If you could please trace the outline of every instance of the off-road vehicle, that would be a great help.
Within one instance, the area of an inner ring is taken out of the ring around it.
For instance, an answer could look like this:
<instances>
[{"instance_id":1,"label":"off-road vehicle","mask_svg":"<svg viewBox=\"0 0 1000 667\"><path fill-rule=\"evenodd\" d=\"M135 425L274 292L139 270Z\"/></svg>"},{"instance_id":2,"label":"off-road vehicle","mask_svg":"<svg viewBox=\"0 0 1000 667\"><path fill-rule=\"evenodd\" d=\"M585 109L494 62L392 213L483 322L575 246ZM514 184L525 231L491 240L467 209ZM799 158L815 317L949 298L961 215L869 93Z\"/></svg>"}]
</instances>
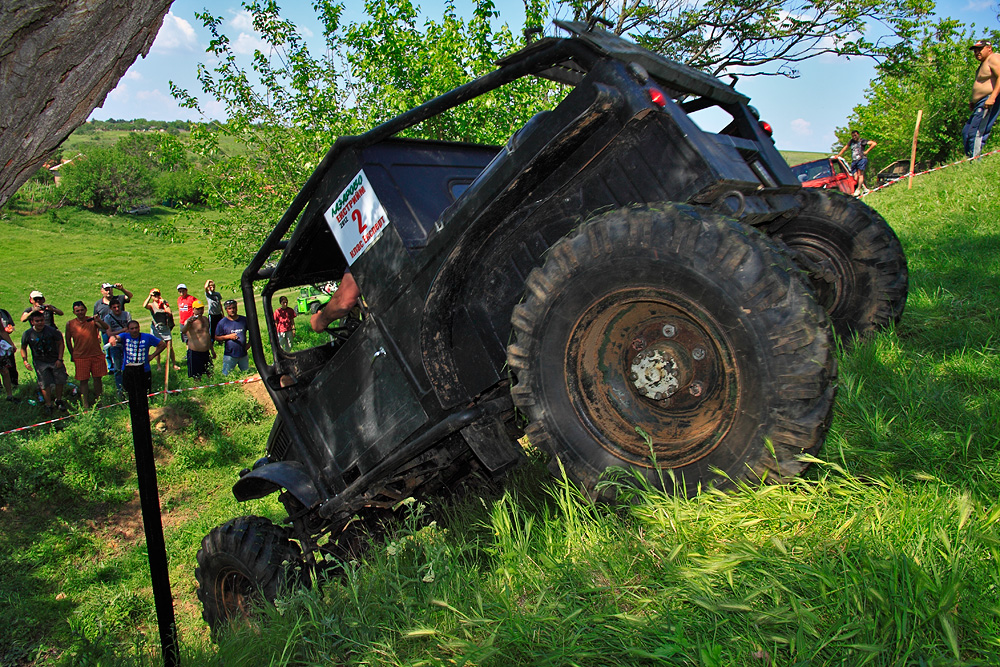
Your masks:
<instances>
[{"instance_id":1,"label":"off-road vehicle","mask_svg":"<svg viewBox=\"0 0 1000 667\"><path fill-rule=\"evenodd\" d=\"M861 336L900 318L907 291L906 263L900 244L885 220L862 203L838 192L804 190L744 96L718 79L665 59L588 23L555 22L569 37L544 37L498 63L497 69L362 134L337 140L241 277L255 363L278 411L264 456L238 479L232 491L241 502L277 492L289 516L280 526L260 517L235 518L204 537L196 571L206 620L214 627L256 598L273 598L289 561L305 572L347 549L366 519L411 497L437 492L469 474L498 475L522 459L521 432L588 494L609 466L625 467L674 493L693 493L701 485L784 480L806 467L798 456L819 449L830 421L835 391L834 333ZM541 76L566 85L566 96L551 109L536 114L502 146L399 138L400 132L523 76ZM340 280L348 267L364 296L360 326L331 328L329 343L288 354L277 347L271 300L277 291ZM718 132L705 132L694 119L708 108L726 117ZM261 286L267 332L258 328L253 292Z\"/></svg>"}]
</instances>

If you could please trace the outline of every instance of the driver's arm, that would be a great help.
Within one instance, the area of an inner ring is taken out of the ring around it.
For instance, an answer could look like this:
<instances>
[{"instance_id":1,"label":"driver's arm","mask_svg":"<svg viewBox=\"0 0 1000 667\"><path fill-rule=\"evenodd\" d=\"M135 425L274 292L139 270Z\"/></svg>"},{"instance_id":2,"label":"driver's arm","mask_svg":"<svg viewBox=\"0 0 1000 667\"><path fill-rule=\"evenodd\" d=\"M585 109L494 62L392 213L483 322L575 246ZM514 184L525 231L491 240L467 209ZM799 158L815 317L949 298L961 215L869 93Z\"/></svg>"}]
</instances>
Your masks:
<instances>
[{"instance_id":1,"label":"driver's arm","mask_svg":"<svg viewBox=\"0 0 1000 667\"><path fill-rule=\"evenodd\" d=\"M323 331L335 320L347 315L357 304L360 297L360 290L351 273L345 273L341 281L339 288L323 308L312 316L310 320L311 328L317 332Z\"/></svg>"}]
</instances>

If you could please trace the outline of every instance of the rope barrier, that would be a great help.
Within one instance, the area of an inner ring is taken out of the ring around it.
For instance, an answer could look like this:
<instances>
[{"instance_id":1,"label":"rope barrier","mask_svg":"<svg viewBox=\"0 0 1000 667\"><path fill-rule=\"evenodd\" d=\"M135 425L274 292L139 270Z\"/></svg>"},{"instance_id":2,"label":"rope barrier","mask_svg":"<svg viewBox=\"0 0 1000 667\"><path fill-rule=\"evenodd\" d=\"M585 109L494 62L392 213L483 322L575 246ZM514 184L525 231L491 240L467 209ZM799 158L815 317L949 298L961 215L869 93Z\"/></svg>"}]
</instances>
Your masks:
<instances>
[{"instance_id":1,"label":"rope barrier","mask_svg":"<svg viewBox=\"0 0 1000 667\"><path fill-rule=\"evenodd\" d=\"M914 177L921 176L936 171L993 155L1000 153L999 149L987 153L983 153L975 158L965 158L949 164L940 165L920 172L914 173L909 172L880 186L869 190L858 198L862 198L886 188L912 176Z\"/></svg>"},{"instance_id":2,"label":"rope barrier","mask_svg":"<svg viewBox=\"0 0 1000 667\"><path fill-rule=\"evenodd\" d=\"M172 394L223 386L241 384L246 384L261 381L261 377L258 374L247 378L214 384L170 390L162 390L148 394L149 399L159 395ZM74 414L70 414L49 420L1 432L0 436L2 436L27 430L38 427L55 423L78 416ZM99 410L126 405L129 401L122 401L98 407L94 410Z\"/></svg>"}]
</instances>

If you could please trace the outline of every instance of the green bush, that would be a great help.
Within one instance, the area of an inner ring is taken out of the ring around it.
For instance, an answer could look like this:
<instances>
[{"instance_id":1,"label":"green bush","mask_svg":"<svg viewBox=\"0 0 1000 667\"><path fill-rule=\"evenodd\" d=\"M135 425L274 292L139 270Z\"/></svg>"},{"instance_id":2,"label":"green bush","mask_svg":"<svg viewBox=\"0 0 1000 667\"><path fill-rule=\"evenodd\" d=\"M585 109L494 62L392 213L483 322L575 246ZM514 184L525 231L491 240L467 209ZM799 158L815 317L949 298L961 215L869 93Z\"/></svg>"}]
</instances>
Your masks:
<instances>
[{"instance_id":1,"label":"green bush","mask_svg":"<svg viewBox=\"0 0 1000 667\"><path fill-rule=\"evenodd\" d=\"M204 189L204 177L189 170L161 172L156 178L155 195L157 200L169 206L176 206L180 204L196 204L201 203L205 200Z\"/></svg>"},{"instance_id":2,"label":"green bush","mask_svg":"<svg viewBox=\"0 0 1000 667\"><path fill-rule=\"evenodd\" d=\"M62 176L61 188L68 203L89 208L110 209L123 211L148 201L154 193L154 178L150 169L142 158L113 149L95 147L88 150L87 155L78 157L75 161L61 168Z\"/></svg>"}]
</instances>

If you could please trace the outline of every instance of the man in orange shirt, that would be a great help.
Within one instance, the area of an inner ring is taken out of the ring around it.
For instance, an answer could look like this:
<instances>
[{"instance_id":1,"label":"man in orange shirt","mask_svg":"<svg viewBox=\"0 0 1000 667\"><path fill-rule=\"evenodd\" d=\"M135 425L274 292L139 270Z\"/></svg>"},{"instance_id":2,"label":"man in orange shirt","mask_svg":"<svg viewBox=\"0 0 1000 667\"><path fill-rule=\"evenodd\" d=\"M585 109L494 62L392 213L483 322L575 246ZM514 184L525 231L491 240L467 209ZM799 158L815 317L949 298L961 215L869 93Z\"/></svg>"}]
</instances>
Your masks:
<instances>
[{"instance_id":1,"label":"man in orange shirt","mask_svg":"<svg viewBox=\"0 0 1000 667\"><path fill-rule=\"evenodd\" d=\"M75 376L80 385L84 409L89 409L91 402L88 380L93 376L94 401L98 400L102 393L102 379L108 372L102 345L101 332L107 330L108 326L101 318L87 316L87 306L80 300L73 304L74 319L68 321L65 326L65 343L76 369Z\"/></svg>"}]
</instances>

